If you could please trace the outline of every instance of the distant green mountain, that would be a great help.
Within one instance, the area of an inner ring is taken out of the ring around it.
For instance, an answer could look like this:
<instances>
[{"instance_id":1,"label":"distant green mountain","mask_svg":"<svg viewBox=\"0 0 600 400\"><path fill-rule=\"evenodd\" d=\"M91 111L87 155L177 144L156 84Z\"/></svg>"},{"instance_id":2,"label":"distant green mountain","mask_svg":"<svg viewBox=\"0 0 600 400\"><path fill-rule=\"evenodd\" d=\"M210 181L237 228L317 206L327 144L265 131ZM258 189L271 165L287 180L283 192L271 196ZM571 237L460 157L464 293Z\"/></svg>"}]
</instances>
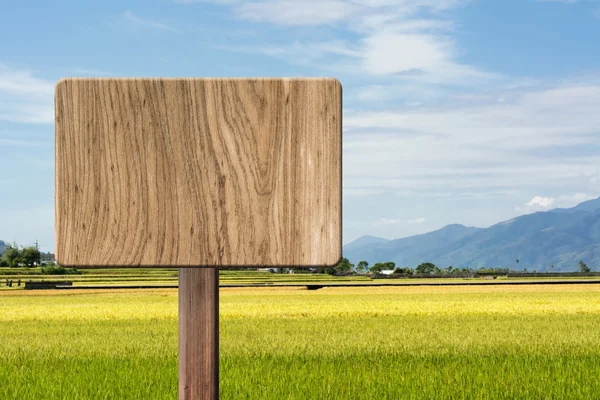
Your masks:
<instances>
[{"instance_id":1,"label":"distant green mountain","mask_svg":"<svg viewBox=\"0 0 600 400\"><path fill-rule=\"evenodd\" d=\"M376 262L393 261L399 266L408 266L413 268L421 262L432 262L441 267L449 266L477 268L482 267L504 267L542 271L576 271L579 260L583 260L591 267L600 270L600 212L600 197L580 204L570 209L557 209L525 215L485 228L466 227L462 225L449 225L434 232L393 240L381 239L377 240L360 238L344 246L343 254L353 262L365 260L372 264Z\"/></svg>"}]
</instances>

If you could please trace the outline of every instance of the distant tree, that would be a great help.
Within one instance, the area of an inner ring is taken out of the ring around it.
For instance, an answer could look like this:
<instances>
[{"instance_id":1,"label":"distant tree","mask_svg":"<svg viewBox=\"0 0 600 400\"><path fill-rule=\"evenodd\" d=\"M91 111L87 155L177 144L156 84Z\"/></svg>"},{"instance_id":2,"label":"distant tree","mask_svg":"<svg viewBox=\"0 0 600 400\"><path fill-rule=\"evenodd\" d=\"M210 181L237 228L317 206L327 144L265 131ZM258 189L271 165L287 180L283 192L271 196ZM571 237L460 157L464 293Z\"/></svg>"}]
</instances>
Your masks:
<instances>
[{"instance_id":1,"label":"distant tree","mask_svg":"<svg viewBox=\"0 0 600 400\"><path fill-rule=\"evenodd\" d=\"M27 267L31 267L37 264L39 265L41 260L41 255L39 250L34 246L26 246L21 251L21 262L27 266Z\"/></svg>"},{"instance_id":2,"label":"distant tree","mask_svg":"<svg viewBox=\"0 0 600 400\"><path fill-rule=\"evenodd\" d=\"M361 273L368 270L368 265L369 265L367 261L361 260L363 261L359 261L357 265L357 271Z\"/></svg>"},{"instance_id":3,"label":"distant tree","mask_svg":"<svg viewBox=\"0 0 600 400\"><path fill-rule=\"evenodd\" d=\"M579 263L579 269L581 273L589 273L591 272L591 268L587 266L584 262L580 260Z\"/></svg>"},{"instance_id":4,"label":"distant tree","mask_svg":"<svg viewBox=\"0 0 600 400\"><path fill-rule=\"evenodd\" d=\"M554 264L551 264L550 269L551 272L554 272Z\"/></svg>"},{"instance_id":5,"label":"distant tree","mask_svg":"<svg viewBox=\"0 0 600 400\"><path fill-rule=\"evenodd\" d=\"M395 274L412 274L413 272L413 270L408 267L400 268L401 267L396 267L393 272Z\"/></svg>"},{"instance_id":6,"label":"distant tree","mask_svg":"<svg viewBox=\"0 0 600 400\"><path fill-rule=\"evenodd\" d=\"M339 263L335 266L333 267L329 267L325 269L325 273L329 274L330 275L334 275L334 274L352 270L354 266L347 258L342 258Z\"/></svg>"},{"instance_id":7,"label":"distant tree","mask_svg":"<svg viewBox=\"0 0 600 400\"><path fill-rule=\"evenodd\" d=\"M429 262L425 262L418 265L415 271L416 272L420 274L430 274L435 271L436 267L434 263Z\"/></svg>"},{"instance_id":8,"label":"distant tree","mask_svg":"<svg viewBox=\"0 0 600 400\"><path fill-rule=\"evenodd\" d=\"M393 262L385 262L384 265L384 269L389 270L394 270L395 268L395 263Z\"/></svg>"},{"instance_id":9,"label":"distant tree","mask_svg":"<svg viewBox=\"0 0 600 400\"><path fill-rule=\"evenodd\" d=\"M335 268L336 271L339 272L351 271L352 270L354 266L348 259L349 258L342 258Z\"/></svg>"},{"instance_id":10,"label":"distant tree","mask_svg":"<svg viewBox=\"0 0 600 400\"><path fill-rule=\"evenodd\" d=\"M383 270L385 269L385 263L375 263L369 270L370 272L375 273L379 273Z\"/></svg>"},{"instance_id":11,"label":"distant tree","mask_svg":"<svg viewBox=\"0 0 600 400\"><path fill-rule=\"evenodd\" d=\"M15 243L11 245L7 245L5 250L2 255L3 260L5 261L8 266L13 267L17 267L21 260L21 251Z\"/></svg>"}]
</instances>

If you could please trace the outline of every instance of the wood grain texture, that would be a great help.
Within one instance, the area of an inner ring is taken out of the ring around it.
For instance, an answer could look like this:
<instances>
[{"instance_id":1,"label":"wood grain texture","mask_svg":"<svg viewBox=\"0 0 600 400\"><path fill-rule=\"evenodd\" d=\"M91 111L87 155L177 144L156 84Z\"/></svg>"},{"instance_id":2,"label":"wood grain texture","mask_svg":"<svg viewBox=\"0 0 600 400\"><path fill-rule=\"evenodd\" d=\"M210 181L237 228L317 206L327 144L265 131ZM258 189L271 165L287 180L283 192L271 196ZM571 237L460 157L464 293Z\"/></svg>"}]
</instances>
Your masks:
<instances>
[{"instance_id":1,"label":"wood grain texture","mask_svg":"<svg viewBox=\"0 0 600 400\"><path fill-rule=\"evenodd\" d=\"M336 79L233 79L64 79L55 88L56 172L55 182L56 254L60 265L83 267L129 266L217 267L238 266L323 266L336 264L341 256L341 87Z\"/></svg>"},{"instance_id":2,"label":"wood grain texture","mask_svg":"<svg viewBox=\"0 0 600 400\"><path fill-rule=\"evenodd\" d=\"M179 351L178 355L179 377L178 391L180 400L209 400L218 399L219 391L219 327L218 316L219 312L218 279L218 268L186 268L179 270Z\"/></svg>"}]
</instances>

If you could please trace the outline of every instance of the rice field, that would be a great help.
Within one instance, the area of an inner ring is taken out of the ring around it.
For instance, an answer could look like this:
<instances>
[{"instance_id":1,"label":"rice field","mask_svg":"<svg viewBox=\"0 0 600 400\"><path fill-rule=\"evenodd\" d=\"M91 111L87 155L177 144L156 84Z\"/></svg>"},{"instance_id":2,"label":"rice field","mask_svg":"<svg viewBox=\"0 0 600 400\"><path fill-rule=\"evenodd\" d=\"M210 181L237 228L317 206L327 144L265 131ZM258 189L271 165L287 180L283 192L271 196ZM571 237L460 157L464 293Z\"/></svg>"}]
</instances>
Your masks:
<instances>
[{"instance_id":1,"label":"rice field","mask_svg":"<svg viewBox=\"0 0 600 400\"><path fill-rule=\"evenodd\" d=\"M501 285L497 286L345 288L325 288L315 291L288 288L220 289L220 390L222 399L600 399L600 285L524 286ZM177 290L156 290L31 291L9 290L0 292L0 399L177 399Z\"/></svg>"},{"instance_id":2,"label":"rice field","mask_svg":"<svg viewBox=\"0 0 600 400\"><path fill-rule=\"evenodd\" d=\"M313 273L277 274L267 272L247 270L220 270L220 285L257 284L271 284L275 285L298 284L334 284L338 285L348 283L371 284L386 284L445 283L461 283L468 282L491 283L510 283L515 281L524 282L554 281L558 280L565 281L574 280L581 281L600 282L600 276L564 276L559 278L551 277L537 277L533 278L500 276L496 279L491 280L484 277L469 278L447 277L380 279L374 279L366 275L340 276L331 276L327 274ZM159 286L177 286L178 278L178 270L174 268L125 268L103 269L82 269L78 275L44 275L39 268L0 268L0 291L22 289L25 282L30 280L37 281L45 280L49 281L64 280L72 281L74 286ZM6 279L13 280L13 287L6 287ZM22 287L17 286L17 281L21 279Z\"/></svg>"}]
</instances>

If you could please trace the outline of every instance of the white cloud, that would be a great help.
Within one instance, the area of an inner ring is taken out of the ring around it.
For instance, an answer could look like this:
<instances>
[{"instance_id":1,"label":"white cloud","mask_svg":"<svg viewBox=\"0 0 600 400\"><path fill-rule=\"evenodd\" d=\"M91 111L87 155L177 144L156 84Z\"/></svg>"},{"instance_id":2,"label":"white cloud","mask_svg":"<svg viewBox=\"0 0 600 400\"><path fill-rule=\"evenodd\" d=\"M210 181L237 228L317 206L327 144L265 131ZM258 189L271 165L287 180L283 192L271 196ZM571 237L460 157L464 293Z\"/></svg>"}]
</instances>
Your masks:
<instances>
[{"instance_id":1,"label":"white cloud","mask_svg":"<svg viewBox=\"0 0 600 400\"><path fill-rule=\"evenodd\" d=\"M538 196L534 196L529 202L525 203L524 207L516 207L514 211L521 212L526 212L545 211L556 208L570 208L588 200L594 199L598 197L598 194L582 193L574 193L576 194L565 195L561 195L556 198Z\"/></svg>"},{"instance_id":2,"label":"white cloud","mask_svg":"<svg viewBox=\"0 0 600 400\"><path fill-rule=\"evenodd\" d=\"M259 23L267 23L282 26L338 26L357 38L351 42L335 39L323 42L296 42L280 44L247 45L241 44L219 46L228 50L258 53L280 58L291 63L314 66L325 70L378 77L390 76L404 83L408 81L419 82L421 87L442 83L472 85L483 80L498 79L496 75L456 61L462 52L450 35L455 25L442 12L465 5L466 1L455 1L433 0L427 1L405 0L397 1L375 0L310 0L301 2L289 0L261 0L263 1L213 2L219 4L227 4L238 18Z\"/></svg>"},{"instance_id":3,"label":"white cloud","mask_svg":"<svg viewBox=\"0 0 600 400\"><path fill-rule=\"evenodd\" d=\"M457 209L465 206L457 204L477 199L478 219L512 216L514 204L524 203L535 194L551 193L554 206L570 201L556 193L600 193L600 184L592 174L599 172L600 154L591 150L600 147L600 82L597 77L579 77L577 82L552 82L524 77L508 77L469 63L458 32L463 28L454 11L469 1L419 0L318 0L302 1L280 0L240 0L224 5L235 18L269 26L269 38L263 42L239 40L233 45L224 38L224 49L273 57L291 64L311 67L339 77L350 84L344 86L344 99L349 101L344 112L344 196L355 204L376 201L379 194L411 192L428 199L441 197ZM377 224L376 231L413 233L440 219L429 216L424 224L407 224L407 217L400 219L365 216L366 224Z\"/></svg>"},{"instance_id":4,"label":"white cloud","mask_svg":"<svg viewBox=\"0 0 600 400\"><path fill-rule=\"evenodd\" d=\"M243 0L174 0L175 3L187 4L207 2L231 6L234 13L240 18L258 22L266 22L279 25L306 26L333 24L340 22L351 22L360 28L371 28L385 23L400 22L406 27L418 27L424 29L440 25L437 20L424 20L413 16L425 11L436 13L459 7L468 2L464 0L431 0L427 1L413 0L306 0L302 1L290 0L261 0L257 1ZM408 20L411 15L413 19Z\"/></svg>"},{"instance_id":5,"label":"white cloud","mask_svg":"<svg viewBox=\"0 0 600 400\"><path fill-rule=\"evenodd\" d=\"M375 222L374 225L394 225L399 224L403 222L403 220L397 219L381 218Z\"/></svg>"},{"instance_id":6,"label":"white cloud","mask_svg":"<svg viewBox=\"0 0 600 400\"><path fill-rule=\"evenodd\" d=\"M169 25L159 22L134 15L130 10L123 12L123 16L127 22L129 26L135 29L149 29L165 31L176 33L181 33L181 31Z\"/></svg>"},{"instance_id":7,"label":"white cloud","mask_svg":"<svg viewBox=\"0 0 600 400\"><path fill-rule=\"evenodd\" d=\"M589 184L590 188L595 190L596 191L600 192L600 174L598 173L592 173L591 175L590 173Z\"/></svg>"},{"instance_id":8,"label":"white cloud","mask_svg":"<svg viewBox=\"0 0 600 400\"><path fill-rule=\"evenodd\" d=\"M526 205L527 207L532 210L547 210L554 207L555 201L555 200L551 198L538 196L534 196Z\"/></svg>"},{"instance_id":9,"label":"white cloud","mask_svg":"<svg viewBox=\"0 0 600 400\"><path fill-rule=\"evenodd\" d=\"M426 220L424 217L420 217L412 218L407 220L403 219L389 218L382 217L373 223L373 225L377 226L396 225L407 224L405 223L412 224L422 224L426 222Z\"/></svg>"},{"instance_id":10,"label":"white cloud","mask_svg":"<svg viewBox=\"0 0 600 400\"><path fill-rule=\"evenodd\" d=\"M389 191L413 190L423 192L476 193L484 199L490 193L513 193L526 187L541 192L548 189L582 193L582 185L591 185L590 174L598 171L600 156L590 152L579 153L577 147L600 146L600 84L592 79L544 86L537 80L519 78L509 79L461 62L463 51L454 36L455 24L449 11L465 5L465 1L370 0L293 2L286 0L232 1L228 6L237 18L282 26L307 26L306 32L311 32L316 24L329 34L329 40L313 42L296 38L292 43L273 42L262 45L240 43L226 48L233 51L256 52L294 63L355 74L366 85L344 92L362 104L360 108L344 111L344 156L347 161L344 166L345 196L367 196ZM448 95L460 85L462 94ZM543 155L551 149L554 155Z\"/></svg>"},{"instance_id":11,"label":"white cloud","mask_svg":"<svg viewBox=\"0 0 600 400\"><path fill-rule=\"evenodd\" d=\"M242 45L213 45L218 48L231 51L255 54L257 53L272 57L275 57L287 60L293 60L294 63L301 64L311 64L320 60L329 55L346 56L358 57L359 51L352 48L347 42L340 40L330 40L332 41L314 42L310 42L306 43L300 42L289 43L283 46L279 45L254 46Z\"/></svg>"},{"instance_id":12,"label":"white cloud","mask_svg":"<svg viewBox=\"0 0 600 400\"><path fill-rule=\"evenodd\" d=\"M396 192L396 196L403 198L412 197L416 197L420 199L439 199L464 200L466 201L504 199L508 196L515 196L519 192L512 190L484 190L480 191L476 190L454 191L446 191L422 190L424 191L408 190L404 189Z\"/></svg>"},{"instance_id":13,"label":"white cloud","mask_svg":"<svg viewBox=\"0 0 600 400\"><path fill-rule=\"evenodd\" d=\"M264 0L266 1L248 2L244 2L236 8L235 13L241 18L253 21L266 22L282 25L318 25L335 23L346 19L353 15L361 9L356 3L347 1L333 0L322 1L316 0L310 0L301 2L294 0Z\"/></svg>"},{"instance_id":14,"label":"white cloud","mask_svg":"<svg viewBox=\"0 0 600 400\"><path fill-rule=\"evenodd\" d=\"M577 193L572 195L562 195L558 197L556 202L558 207L563 208L568 208L573 207L585 201L597 198L599 196L598 194L582 193Z\"/></svg>"},{"instance_id":15,"label":"white cloud","mask_svg":"<svg viewBox=\"0 0 600 400\"><path fill-rule=\"evenodd\" d=\"M389 107L390 104L397 103L402 104L408 107L416 107L444 97L444 90L433 85L427 85L411 82L407 80L399 84L373 84L351 88L344 95L365 105L379 105Z\"/></svg>"},{"instance_id":16,"label":"white cloud","mask_svg":"<svg viewBox=\"0 0 600 400\"><path fill-rule=\"evenodd\" d=\"M503 143L498 143L506 148L546 146L557 140L563 144L587 142L588 138L573 137L569 135L588 135L597 132L600 125L600 116L596 111L600 101L600 85L590 85L569 85L518 92L508 93L513 101L496 102L497 96L492 94L488 99L483 97L470 102L463 102L460 97L453 99L447 99L446 107L415 111L397 110L357 112L345 119L345 128L351 130L369 128L411 130L424 134L435 136L441 135L467 139L472 142L487 143L503 138Z\"/></svg>"},{"instance_id":17,"label":"white cloud","mask_svg":"<svg viewBox=\"0 0 600 400\"><path fill-rule=\"evenodd\" d=\"M386 85L370 85L357 88L353 91L354 93L353 97L359 100L366 102L383 102L388 100L394 97L394 89Z\"/></svg>"},{"instance_id":18,"label":"white cloud","mask_svg":"<svg viewBox=\"0 0 600 400\"><path fill-rule=\"evenodd\" d=\"M600 85L593 82L589 84L565 84L550 88L529 87L525 90L516 89L502 93L494 93L474 99L447 98L438 106L411 108L402 107L378 111L349 111L344 116L344 158L351 161L344 164L345 184L358 189L377 188L381 189L447 191L453 192L476 188L483 190L515 190L523 187L578 191L592 185L592 174L598 173L600 154L580 151L588 146L600 146ZM505 101L497 102L501 94ZM552 154L544 155L550 149Z\"/></svg>"},{"instance_id":19,"label":"white cloud","mask_svg":"<svg viewBox=\"0 0 600 400\"><path fill-rule=\"evenodd\" d=\"M345 197L349 196L352 197L367 196L371 196L378 195L384 193L384 190L373 188L366 189L358 188L348 188L344 187L343 190L343 196Z\"/></svg>"},{"instance_id":20,"label":"white cloud","mask_svg":"<svg viewBox=\"0 0 600 400\"><path fill-rule=\"evenodd\" d=\"M363 51L362 62L364 70L373 75L384 75L414 71L426 71L435 66L445 63L453 52L452 43L430 35L414 34L404 34L385 32L376 32L363 40Z\"/></svg>"},{"instance_id":21,"label":"white cloud","mask_svg":"<svg viewBox=\"0 0 600 400\"><path fill-rule=\"evenodd\" d=\"M18 95L25 94L43 98L49 94L52 94L54 86L50 82L37 78L33 77L29 71L20 71L8 68L8 67L0 63L0 91Z\"/></svg>"},{"instance_id":22,"label":"white cloud","mask_svg":"<svg viewBox=\"0 0 600 400\"><path fill-rule=\"evenodd\" d=\"M40 78L34 77L30 71L26 70L19 70L0 64L0 120L25 123L52 123L54 118L53 99L54 83Z\"/></svg>"}]
</instances>

